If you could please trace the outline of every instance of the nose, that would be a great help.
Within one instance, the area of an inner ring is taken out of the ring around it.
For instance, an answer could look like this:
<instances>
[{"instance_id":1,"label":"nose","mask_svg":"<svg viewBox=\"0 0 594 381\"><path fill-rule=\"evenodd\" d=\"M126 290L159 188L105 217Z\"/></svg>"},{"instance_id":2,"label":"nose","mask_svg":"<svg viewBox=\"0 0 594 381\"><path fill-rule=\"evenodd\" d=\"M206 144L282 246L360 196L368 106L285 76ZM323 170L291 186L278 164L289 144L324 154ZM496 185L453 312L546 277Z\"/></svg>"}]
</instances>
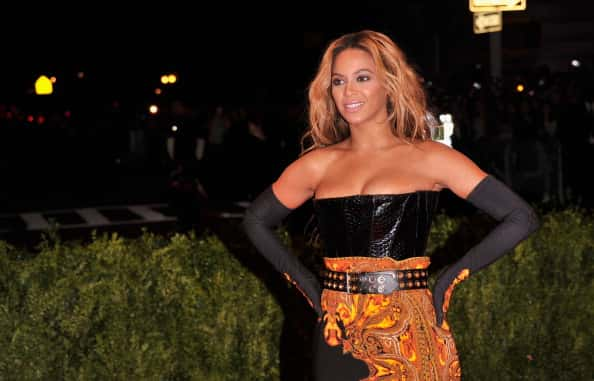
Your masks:
<instances>
[{"instance_id":1,"label":"nose","mask_svg":"<svg viewBox=\"0 0 594 381\"><path fill-rule=\"evenodd\" d=\"M347 96L352 95L356 90L356 84L351 81L347 81L345 84L344 89L344 95Z\"/></svg>"}]
</instances>

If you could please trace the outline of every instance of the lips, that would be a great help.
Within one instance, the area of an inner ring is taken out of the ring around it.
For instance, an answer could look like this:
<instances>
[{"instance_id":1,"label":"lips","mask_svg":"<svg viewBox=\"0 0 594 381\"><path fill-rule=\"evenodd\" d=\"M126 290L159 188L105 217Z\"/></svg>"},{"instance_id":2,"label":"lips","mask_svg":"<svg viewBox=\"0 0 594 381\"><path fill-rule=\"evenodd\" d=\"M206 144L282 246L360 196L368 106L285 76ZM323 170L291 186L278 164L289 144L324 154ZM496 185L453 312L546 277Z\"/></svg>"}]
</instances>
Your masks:
<instances>
[{"instance_id":1,"label":"lips","mask_svg":"<svg viewBox=\"0 0 594 381\"><path fill-rule=\"evenodd\" d=\"M360 102L359 101L355 102L351 102L344 104L345 110L351 112L357 111L358 110L363 106L364 102Z\"/></svg>"}]
</instances>

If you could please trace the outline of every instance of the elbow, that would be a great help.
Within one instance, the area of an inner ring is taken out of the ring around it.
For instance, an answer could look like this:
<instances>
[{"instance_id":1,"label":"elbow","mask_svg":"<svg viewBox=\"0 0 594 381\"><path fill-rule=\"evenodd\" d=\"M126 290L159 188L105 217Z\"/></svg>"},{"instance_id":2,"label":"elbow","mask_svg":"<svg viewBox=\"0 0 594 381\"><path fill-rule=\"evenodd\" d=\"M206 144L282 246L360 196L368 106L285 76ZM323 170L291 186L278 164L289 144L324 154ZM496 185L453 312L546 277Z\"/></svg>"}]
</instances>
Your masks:
<instances>
[{"instance_id":1,"label":"elbow","mask_svg":"<svg viewBox=\"0 0 594 381\"><path fill-rule=\"evenodd\" d=\"M537 231L540 227L540 221L538 216L534 209L530 208L528 212L528 221L527 225L528 229L528 234L531 234Z\"/></svg>"},{"instance_id":2,"label":"elbow","mask_svg":"<svg viewBox=\"0 0 594 381\"><path fill-rule=\"evenodd\" d=\"M261 231L263 226L262 220L257 217L249 207L245 212L243 217L240 223L240 230L251 239Z\"/></svg>"},{"instance_id":3,"label":"elbow","mask_svg":"<svg viewBox=\"0 0 594 381\"><path fill-rule=\"evenodd\" d=\"M522 226L526 237L532 234L538 230L540 226L539 218L534 209L530 207L526 207L521 209L517 211L515 221Z\"/></svg>"}]
</instances>

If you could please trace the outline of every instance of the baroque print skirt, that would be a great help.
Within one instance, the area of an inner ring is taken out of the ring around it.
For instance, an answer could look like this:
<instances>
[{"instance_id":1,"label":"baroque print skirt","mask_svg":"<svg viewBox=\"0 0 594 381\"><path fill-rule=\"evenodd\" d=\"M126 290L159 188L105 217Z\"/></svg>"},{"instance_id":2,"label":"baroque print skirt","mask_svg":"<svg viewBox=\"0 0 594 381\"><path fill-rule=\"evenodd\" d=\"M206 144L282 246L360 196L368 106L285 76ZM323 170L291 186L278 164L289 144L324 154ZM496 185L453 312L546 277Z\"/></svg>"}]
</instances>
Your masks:
<instances>
[{"instance_id":1,"label":"baroque print skirt","mask_svg":"<svg viewBox=\"0 0 594 381\"><path fill-rule=\"evenodd\" d=\"M436 325L431 293L428 288L407 290L397 290L389 294L362 294L324 289L322 295L323 319L318 323L314 345L314 375L316 381L338 380L343 381L414 381L429 381L460 380L461 372L455 343L451 332ZM325 258L325 265L328 270L343 272L364 272L390 270L426 269L430 262L429 257L415 257L400 261L389 258L350 257L346 258Z\"/></svg>"}]
</instances>

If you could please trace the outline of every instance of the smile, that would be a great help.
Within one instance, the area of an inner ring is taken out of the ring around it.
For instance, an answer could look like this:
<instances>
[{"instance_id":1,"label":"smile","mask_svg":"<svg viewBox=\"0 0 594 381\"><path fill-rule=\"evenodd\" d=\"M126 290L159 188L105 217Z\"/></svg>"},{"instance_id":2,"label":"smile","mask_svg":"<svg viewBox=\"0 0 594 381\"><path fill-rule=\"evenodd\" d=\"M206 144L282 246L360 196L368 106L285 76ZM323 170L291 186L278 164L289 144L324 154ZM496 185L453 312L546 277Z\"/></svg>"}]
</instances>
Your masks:
<instances>
[{"instance_id":1,"label":"smile","mask_svg":"<svg viewBox=\"0 0 594 381\"><path fill-rule=\"evenodd\" d=\"M353 102L355 103L350 103L345 105L345 108L350 111L355 111L359 109L364 103L365 102Z\"/></svg>"}]
</instances>

